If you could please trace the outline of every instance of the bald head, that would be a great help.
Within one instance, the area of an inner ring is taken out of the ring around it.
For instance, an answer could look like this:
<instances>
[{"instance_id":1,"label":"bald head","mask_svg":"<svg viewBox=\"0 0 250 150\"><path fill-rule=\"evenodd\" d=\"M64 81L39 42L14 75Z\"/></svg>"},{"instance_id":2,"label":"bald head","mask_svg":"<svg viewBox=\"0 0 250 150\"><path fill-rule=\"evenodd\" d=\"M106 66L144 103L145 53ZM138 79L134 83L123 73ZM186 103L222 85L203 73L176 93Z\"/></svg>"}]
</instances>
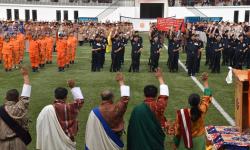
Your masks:
<instances>
[{"instance_id":1,"label":"bald head","mask_svg":"<svg viewBox=\"0 0 250 150\"><path fill-rule=\"evenodd\" d=\"M106 90L102 92L101 95L102 101L110 101L111 100L112 101L114 96L112 92L110 90Z\"/></svg>"}]
</instances>

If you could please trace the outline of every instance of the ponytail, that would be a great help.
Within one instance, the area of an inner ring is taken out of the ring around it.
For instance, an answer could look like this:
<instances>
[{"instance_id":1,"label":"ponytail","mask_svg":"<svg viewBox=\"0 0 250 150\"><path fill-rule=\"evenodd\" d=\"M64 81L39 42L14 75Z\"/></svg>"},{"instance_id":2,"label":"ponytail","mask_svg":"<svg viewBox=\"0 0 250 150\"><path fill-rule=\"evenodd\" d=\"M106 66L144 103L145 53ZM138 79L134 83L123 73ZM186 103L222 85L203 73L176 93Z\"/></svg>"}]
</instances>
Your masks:
<instances>
[{"instance_id":1,"label":"ponytail","mask_svg":"<svg viewBox=\"0 0 250 150\"><path fill-rule=\"evenodd\" d=\"M190 95L188 101L189 99L189 103L191 107L191 113L190 111L191 115L191 121L194 122L198 120L201 116L202 113L199 108L200 102L200 96L198 94L194 93Z\"/></svg>"}]
</instances>

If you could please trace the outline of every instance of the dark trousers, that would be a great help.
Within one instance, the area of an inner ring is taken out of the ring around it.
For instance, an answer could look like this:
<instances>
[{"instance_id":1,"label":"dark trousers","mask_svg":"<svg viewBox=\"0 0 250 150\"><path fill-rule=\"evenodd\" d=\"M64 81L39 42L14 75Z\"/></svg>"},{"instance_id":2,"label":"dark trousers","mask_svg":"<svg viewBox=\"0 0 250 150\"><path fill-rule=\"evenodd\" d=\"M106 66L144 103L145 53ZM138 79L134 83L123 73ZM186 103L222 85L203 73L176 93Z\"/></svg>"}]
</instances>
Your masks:
<instances>
[{"instance_id":1,"label":"dark trousers","mask_svg":"<svg viewBox=\"0 0 250 150\"><path fill-rule=\"evenodd\" d=\"M101 62L100 66L101 64L101 68L103 68L105 61L105 50L102 50L101 54L100 52L100 64Z\"/></svg>"},{"instance_id":2,"label":"dark trousers","mask_svg":"<svg viewBox=\"0 0 250 150\"><path fill-rule=\"evenodd\" d=\"M121 64L124 64L124 58L125 52L125 48L126 47L122 48L121 52L120 50L121 58Z\"/></svg>"},{"instance_id":3,"label":"dark trousers","mask_svg":"<svg viewBox=\"0 0 250 150\"><path fill-rule=\"evenodd\" d=\"M212 73L220 73L220 64L221 56L221 52L215 52L214 57L212 69Z\"/></svg>"},{"instance_id":4,"label":"dark trousers","mask_svg":"<svg viewBox=\"0 0 250 150\"><path fill-rule=\"evenodd\" d=\"M154 72L158 67L159 61L159 59L160 55L158 54L152 54L150 60L151 60L150 67L150 71Z\"/></svg>"},{"instance_id":5,"label":"dark trousers","mask_svg":"<svg viewBox=\"0 0 250 150\"><path fill-rule=\"evenodd\" d=\"M101 68L100 61L100 53L96 52L92 52L92 65L91 69L93 72L98 71L100 71L100 66Z\"/></svg>"},{"instance_id":6,"label":"dark trousers","mask_svg":"<svg viewBox=\"0 0 250 150\"><path fill-rule=\"evenodd\" d=\"M206 60L205 65L209 65L211 62L211 51L210 47L207 46L206 49Z\"/></svg>"},{"instance_id":7,"label":"dark trousers","mask_svg":"<svg viewBox=\"0 0 250 150\"><path fill-rule=\"evenodd\" d=\"M120 55L121 57L120 53L112 53L111 56L112 61L110 69L110 72L115 72L120 71L121 68Z\"/></svg>"},{"instance_id":8,"label":"dark trousers","mask_svg":"<svg viewBox=\"0 0 250 150\"><path fill-rule=\"evenodd\" d=\"M235 48L229 48L228 54L228 58L229 64L230 66L234 66L235 64L234 58L235 54Z\"/></svg>"},{"instance_id":9,"label":"dark trousers","mask_svg":"<svg viewBox=\"0 0 250 150\"><path fill-rule=\"evenodd\" d=\"M250 50L249 48L246 54L246 65L249 70L250 68Z\"/></svg>"},{"instance_id":10,"label":"dark trousers","mask_svg":"<svg viewBox=\"0 0 250 150\"><path fill-rule=\"evenodd\" d=\"M222 59L223 57L222 61L222 65L229 65L229 53L230 49L229 48L225 48L222 52Z\"/></svg>"},{"instance_id":11,"label":"dark trousers","mask_svg":"<svg viewBox=\"0 0 250 150\"><path fill-rule=\"evenodd\" d=\"M197 59L196 69L196 73L199 73L200 69L200 65L202 53L200 51L200 54Z\"/></svg>"},{"instance_id":12,"label":"dark trousers","mask_svg":"<svg viewBox=\"0 0 250 150\"><path fill-rule=\"evenodd\" d=\"M177 72L178 70L178 65L179 53L174 52L174 53L169 54L169 68L170 72Z\"/></svg>"},{"instance_id":13,"label":"dark trousers","mask_svg":"<svg viewBox=\"0 0 250 150\"><path fill-rule=\"evenodd\" d=\"M139 72L140 62L140 58L141 54L139 53L133 53L131 57L132 57L132 63L130 67L129 72L132 72L130 71L135 72Z\"/></svg>"},{"instance_id":14,"label":"dark trousers","mask_svg":"<svg viewBox=\"0 0 250 150\"><path fill-rule=\"evenodd\" d=\"M79 41L79 46L82 46L84 43L84 41Z\"/></svg>"},{"instance_id":15,"label":"dark trousers","mask_svg":"<svg viewBox=\"0 0 250 150\"><path fill-rule=\"evenodd\" d=\"M189 75L195 76L197 63L197 56L192 54L191 55L187 55L187 60L188 74Z\"/></svg>"},{"instance_id":16,"label":"dark trousers","mask_svg":"<svg viewBox=\"0 0 250 150\"><path fill-rule=\"evenodd\" d=\"M238 69L242 69L242 68L244 61L244 53L239 51L236 51L234 57L234 68Z\"/></svg>"}]
</instances>

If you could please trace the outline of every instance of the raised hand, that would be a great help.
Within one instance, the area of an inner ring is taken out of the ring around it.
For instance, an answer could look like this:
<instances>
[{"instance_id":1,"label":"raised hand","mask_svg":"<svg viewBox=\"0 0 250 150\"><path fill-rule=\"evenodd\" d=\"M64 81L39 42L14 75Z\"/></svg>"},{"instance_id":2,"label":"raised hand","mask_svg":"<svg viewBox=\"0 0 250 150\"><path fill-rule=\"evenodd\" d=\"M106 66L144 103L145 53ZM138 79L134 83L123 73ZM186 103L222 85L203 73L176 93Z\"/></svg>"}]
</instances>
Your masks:
<instances>
[{"instance_id":1,"label":"raised hand","mask_svg":"<svg viewBox=\"0 0 250 150\"><path fill-rule=\"evenodd\" d=\"M20 67L20 71L23 76L28 76L28 69L26 67L22 66Z\"/></svg>"},{"instance_id":2,"label":"raised hand","mask_svg":"<svg viewBox=\"0 0 250 150\"><path fill-rule=\"evenodd\" d=\"M201 78L201 79L203 82L204 87L207 88L208 88L208 73L207 72L203 72Z\"/></svg>"},{"instance_id":3,"label":"raised hand","mask_svg":"<svg viewBox=\"0 0 250 150\"><path fill-rule=\"evenodd\" d=\"M75 80L70 79L70 80L67 81L67 83L70 88L74 88L75 86Z\"/></svg>"},{"instance_id":4,"label":"raised hand","mask_svg":"<svg viewBox=\"0 0 250 150\"><path fill-rule=\"evenodd\" d=\"M118 83L119 82L120 85L124 85L124 77L122 73L120 72L119 71L116 75L115 79Z\"/></svg>"},{"instance_id":5,"label":"raised hand","mask_svg":"<svg viewBox=\"0 0 250 150\"><path fill-rule=\"evenodd\" d=\"M159 68L158 68L155 70L155 72L156 70L155 75L158 80L160 84L165 84L164 81L162 70Z\"/></svg>"}]
</instances>

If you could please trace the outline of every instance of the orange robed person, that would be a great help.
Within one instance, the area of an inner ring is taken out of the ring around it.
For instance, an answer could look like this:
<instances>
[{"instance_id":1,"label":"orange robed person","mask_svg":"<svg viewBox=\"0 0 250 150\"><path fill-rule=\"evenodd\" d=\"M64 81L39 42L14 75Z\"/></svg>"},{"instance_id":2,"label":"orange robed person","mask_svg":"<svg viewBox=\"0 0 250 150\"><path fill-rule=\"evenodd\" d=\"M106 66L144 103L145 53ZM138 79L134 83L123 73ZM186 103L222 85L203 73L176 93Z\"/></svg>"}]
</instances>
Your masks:
<instances>
[{"instance_id":1,"label":"orange robed person","mask_svg":"<svg viewBox=\"0 0 250 150\"><path fill-rule=\"evenodd\" d=\"M6 72L11 71L13 63L13 46L11 40L10 42L10 38L9 35L5 35L4 38L2 50L3 59L4 63L4 67Z\"/></svg>"},{"instance_id":2,"label":"orange robed person","mask_svg":"<svg viewBox=\"0 0 250 150\"><path fill-rule=\"evenodd\" d=\"M53 37L49 35L51 34L47 33L46 38L46 64L52 64L52 55L54 42Z\"/></svg>"},{"instance_id":3,"label":"orange robed person","mask_svg":"<svg viewBox=\"0 0 250 150\"><path fill-rule=\"evenodd\" d=\"M14 33L12 39L11 37L11 41L13 46L13 67L17 68L18 70L18 66L20 62L20 41L17 37L17 34Z\"/></svg>"},{"instance_id":4,"label":"orange robed person","mask_svg":"<svg viewBox=\"0 0 250 150\"><path fill-rule=\"evenodd\" d=\"M38 72L39 60L39 44L37 40L37 35L33 35L29 42L30 42L29 49L30 62L32 67L32 71L34 72Z\"/></svg>"},{"instance_id":5,"label":"orange robed person","mask_svg":"<svg viewBox=\"0 0 250 150\"><path fill-rule=\"evenodd\" d=\"M44 39L43 35L40 35L39 38L38 43L39 41L39 64L40 68L44 68L45 64L46 56L46 44L47 46L45 38Z\"/></svg>"},{"instance_id":6,"label":"orange robed person","mask_svg":"<svg viewBox=\"0 0 250 150\"><path fill-rule=\"evenodd\" d=\"M71 34L70 32L70 37L69 37L71 45L72 45L71 54L70 64L74 64L75 60L76 53L77 43L77 39L72 32Z\"/></svg>"},{"instance_id":7,"label":"orange robed person","mask_svg":"<svg viewBox=\"0 0 250 150\"><path fill-rule=\"evenodd\" d=\"M20 58L19 62L22 62L24 57L25 47L25 38L24 33L23 35L20 31L19 33L18 31L17 38L20 44L20 49L19 58Z\"/></svg>"},{"instance_id":8,"label":"orange robed person","mask_svg":"<svg viewBox=\"0 0 250 150\"><path fill-rule=\"evenodd\" d=\"M69 68L70 61L71 55L72 45L70 40L65 34L64 39L65 40L67 44L66 53L65 63L65 67Z\"/></svg>"},{"instance_id":9,"label":"orange robed person","mask_svg":"<svg viewBox=\"0 0 250 150\"><path fill-rule=\"evenodd\" d=\"M0 35L0 63L2 63L2 55L3 41L4 41L3 36Z\"/></svg>"},{"instance_id":10,"label":"orange robed person","mask_svg":"<svg viewBox=\"0 0 250 150\"><path fill-rule=\"evenodd\" d=\"M64 34L60 32L59 32L58 36L58 40L56 42L57 59L58 71L60 72L64 72L65 64L66 60L65 59L66 55L67 43L68 42L63 39Z\"/></svg>"}]
</instances>

